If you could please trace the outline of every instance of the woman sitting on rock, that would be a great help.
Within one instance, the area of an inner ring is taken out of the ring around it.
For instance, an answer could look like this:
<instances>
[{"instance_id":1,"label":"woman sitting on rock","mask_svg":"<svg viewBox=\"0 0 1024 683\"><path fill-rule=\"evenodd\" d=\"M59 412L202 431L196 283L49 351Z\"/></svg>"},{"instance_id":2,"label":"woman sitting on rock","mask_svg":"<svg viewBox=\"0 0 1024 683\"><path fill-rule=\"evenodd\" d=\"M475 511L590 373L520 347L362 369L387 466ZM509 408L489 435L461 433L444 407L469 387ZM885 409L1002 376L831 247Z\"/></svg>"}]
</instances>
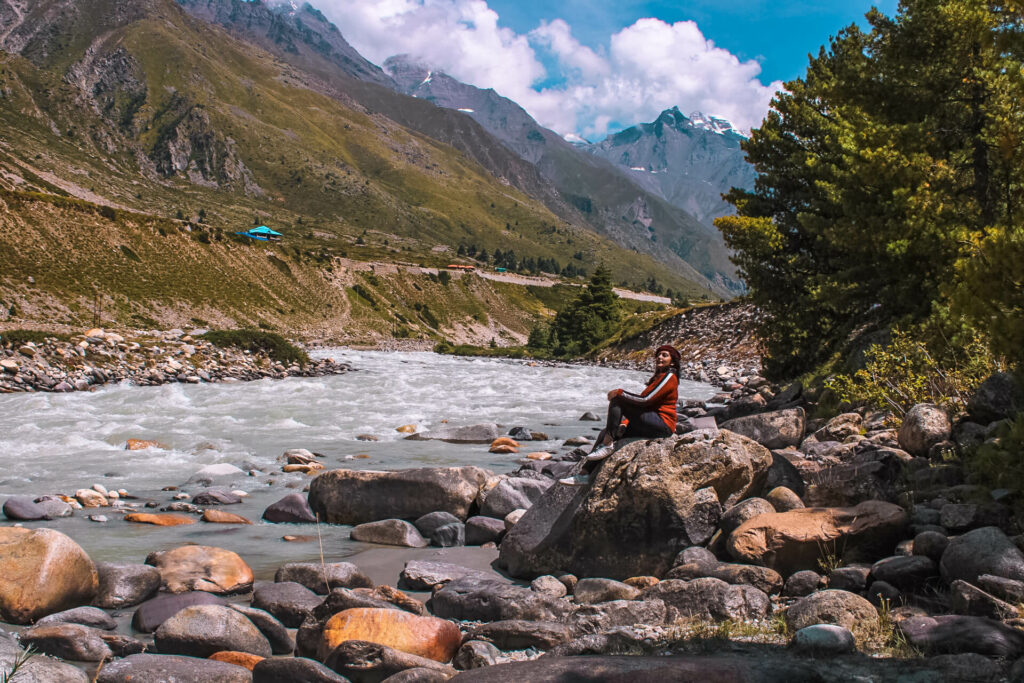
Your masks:
<instances>
[{"instance_id":1,"label":"woman sitting on rock","mask_svg":"<svg viewBox=\"0 0 1024 683\"><path fill-rule=\"evenodd\" d=\"M663 438L674 434L677 421L678 377L680 370L680 354L672 345L666 345L656 348L654 355L654 374L641 394L635 394L620 388L608 392L609 406L605 428L599 433L594 447L588 455L581 474L560 480L562 484L583 485L589 482L589 474L595 463L604 460L615 450L614 441L625 438Z\"/></svg>"}]
</instances>

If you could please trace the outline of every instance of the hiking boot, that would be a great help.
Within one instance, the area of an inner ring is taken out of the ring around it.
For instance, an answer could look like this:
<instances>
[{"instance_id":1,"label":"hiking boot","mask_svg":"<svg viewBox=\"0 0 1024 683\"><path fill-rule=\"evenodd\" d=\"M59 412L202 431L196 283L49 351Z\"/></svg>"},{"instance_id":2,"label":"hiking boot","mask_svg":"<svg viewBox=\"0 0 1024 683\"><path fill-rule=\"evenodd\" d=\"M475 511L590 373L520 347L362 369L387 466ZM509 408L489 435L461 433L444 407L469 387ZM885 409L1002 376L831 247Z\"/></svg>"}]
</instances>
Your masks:
<instances>
[{"instance_id":1,"label":"hiking boot","mask_svg":"<svg viewBox=\"0 0 1024 683\"><path fill-rule=\"evenodd\" d=\"M610 445L605 445L596 449L584 457L586 461L591 462L602 461L611 455L615 451L614 446Z\"/></svg>"},{"instance_id":2,"label":"hiking boot","mask_svg":"<svg viewBox=\"0 0 1024 683\"><path fill-rule=\"evenodd\" d=\"M590 475L583 474L579 474L574 476L564 478L558 480L558 483L569 486L585 486L590 484L591 480Z\"/></svg>"}]
</instances>

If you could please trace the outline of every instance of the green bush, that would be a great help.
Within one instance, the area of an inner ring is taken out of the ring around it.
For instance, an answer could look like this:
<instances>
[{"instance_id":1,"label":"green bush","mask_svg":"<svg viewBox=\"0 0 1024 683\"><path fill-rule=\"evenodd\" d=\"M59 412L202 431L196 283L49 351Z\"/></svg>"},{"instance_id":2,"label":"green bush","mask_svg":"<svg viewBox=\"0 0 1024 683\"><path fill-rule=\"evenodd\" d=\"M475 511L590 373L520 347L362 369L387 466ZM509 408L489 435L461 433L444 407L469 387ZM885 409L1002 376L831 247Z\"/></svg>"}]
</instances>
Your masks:
<instances>
[{"instance_id":1,"label":"green bush","mask_svg":"<svg viewBox=\"0 0 1024 683\"><path fill-rule=\"evenodd\" d=\"M1006 488L1019 492L1024 490L1024 413L1019 413L1016 417L1003 423L996 429L995 438L985 442L966 458L966 465L971 480L988 488ZM1018 495L1018 515L1024 504Z\"/></svg>"},{"instance_id":2,"label":"green bush","mask_svg":"<svg viewBox=\"0 0 1024 683\"><path fill-rule=\"evenodd\" d=\"M47 338L55 338L62 341L67 341L70 335L36 330L16 329L0 332L0 344L8 344L13 348L30 343L39 344L44 343Z\"/></svg>"},{"instance_id":3,"label":"green bush","mask_svg":"<svg viewBox=\"0 0 1024 683\"><path fill-rule=\"evenodd\" d=\"M995 362L981 339L977 336L957 350L949 349L941 356L932 353L926 345L906 332L895 328L888 345L872 344L865 353L865 366L851 375L838 375L827 379L824 386L832 391L839 402L891 410L902 416L916 403L929 403L951 405L958 409L963 409L970 394L982 381L997 369Z\"/></svg>"},{"instance_id":4,"label":"green bush","mask_svg":"<svg viewBox=\"0 0 1024 683\"><path fill-rule=\"evenodd\" d=\"M202 338L219 347L232 347L256 353L264 353L271 359L286 365L297 363L303 366L309 363L310 359L306 352L291 343L277 333L259 330L247 329L210 331L202 335Z\"/></svg>"}]
</instances>

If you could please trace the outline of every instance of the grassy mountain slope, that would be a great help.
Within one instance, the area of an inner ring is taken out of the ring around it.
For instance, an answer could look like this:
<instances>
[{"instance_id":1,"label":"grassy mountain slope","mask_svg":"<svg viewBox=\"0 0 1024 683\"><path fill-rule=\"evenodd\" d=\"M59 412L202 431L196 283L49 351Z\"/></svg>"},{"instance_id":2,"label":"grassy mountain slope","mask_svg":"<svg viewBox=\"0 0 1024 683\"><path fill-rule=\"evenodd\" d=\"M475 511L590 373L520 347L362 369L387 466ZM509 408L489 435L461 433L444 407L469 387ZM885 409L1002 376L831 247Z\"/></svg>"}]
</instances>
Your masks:
<instances>
[{"instance_id":1,"label":"grassy mountain slope","mask_svg":"<svg viewBox=\"0 0 1024 683\"><path fill-rule=\"evenodd\" d=\"M123 224L98 214L92 226L63 210L37 215L22 206L3 215L1 285L22 292L27 270L61 273L61 277L37 279L36 288L72 310L94 285L111 298L130 298L134 315L161 321L160 312L224 307L214 284L238 281L224 299L239 302L237 312L220 311L227 317L256 321L262 309L279 325L330 326L331 316L309 303L332 276L326 265L341 258L444 264L453 257L444 250L465 243L567 262L570 254L583 253L588 264L604 258L623 279L643 273L688 294L702 294L705 287L559 218L539 202L495 178L460 151L402 127L387 118L320 93L306 74L186 14L171 0L54 0L38 3L14 30L0 36L0 46L15 54L0 54L0 187L87 198L95 204L130 209L141 216ZM280 250L297 260L292 279L245 304L241 293L267 275L260 250L211 239L255 224L270 223L288 236ZM157 241L141 227L123 233L124 225L156 225L175 216L194 222L211 241L179 254L177 242ZM106 247L116 256L123 246L135 253L134 268L148 276L131 282L103 275L118 264L90 254L91 233L113 230L118 237ZM34 238L41 246L25 256L23 240L45 220L50 241ZM200 280L201 273L220 273L205 288L188 286ZM472 319L468 302L446 306ZM71 263L90 272L91 283L75 275ZM403 324L392 316L392 329Z\"/></svg>"}]
</instances>

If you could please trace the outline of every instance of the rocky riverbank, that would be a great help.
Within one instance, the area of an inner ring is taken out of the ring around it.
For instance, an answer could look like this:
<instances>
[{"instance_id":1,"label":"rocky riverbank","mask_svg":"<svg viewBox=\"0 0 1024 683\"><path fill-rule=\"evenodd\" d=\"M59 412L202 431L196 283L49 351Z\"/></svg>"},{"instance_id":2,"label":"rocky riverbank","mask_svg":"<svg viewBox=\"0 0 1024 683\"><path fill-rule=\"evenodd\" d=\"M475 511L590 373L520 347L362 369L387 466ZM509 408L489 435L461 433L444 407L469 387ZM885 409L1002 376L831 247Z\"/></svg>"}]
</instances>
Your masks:
<instances>
[{"instance_id":1,"label":"rocky riverbank","mask_svg":"<svg viewBox=\"0 0 1024 683\"><path fill-rule=\"evenodd\" d=\"M589 676L646 681L685 680L697 676L730 681L1017 680L1024 669L1024 632L1017 606L1024 601L1024 542L1008 503L1013 494L969 485L955 454L991 437L1013 407L1011 379L998 375L980 389L968 414L950 416L932 405L915 406L897 428L891 415L853 411L827 421L809 419L800 386L775 387L754 374L724 380L721 404L686 404L682 411L704 428L660 440L623 442L582 487L555 483L581 467L583 436L549 452L530 449L536 431L524 426L505 433L495 425L440 428L413 438L486 444L521 458L518 469L502 474L477 467L423 468L397 471L327 470L312 480L307 495L295 492L270 505L262 515L268 524L319 520L340 526L356 540L402 548L497 547L500 573L459 563L414 559L384 581L372 581L358 562L287 563L279 567L272 582L258 582L243 556L214 546L185 545L147 554L138 564L109 564L88 556L67 536L52 528L0 528L0 619L27 627L16 641L0 638L0 660L8 667L31 646L41 653L80 663L100 681L162 681L172 672L182 680L265 681L544 681L584 672ZM137 524L244 523L222 508L237 501L230 480L244 471L209 471L164 512L145 513L117 492L79 490L71 500L21 500L4 506L9 520L57 517L57 504L86 507L93 501ZM24 666L41 680L88 681L82 669L36 655ZM315 453L286 452L283 467L316 474L323 468ZM131 632L114 632L111 617L132 611Z\"/></svg>"},{"instance_id":2,"label":"rocky riverbank","mask_svg":"<svg viewBox=\"0 0 1024 683\"><path fill-rule=\"evenodd\" d=\"M138 385L157 385L175 382L191 383L245 381L293 376L313 377L344 373L352 369L349 365L328 359L315 359L305 365L277 363L264 353L251 353L230 347L220 347L180 330L121 333L92 329L64 340L52 337L39 342L8 342L0 332L0 394L39 391L58 392L85 391L107 383L126 381Z\"/></svg>"}]
</instances>

